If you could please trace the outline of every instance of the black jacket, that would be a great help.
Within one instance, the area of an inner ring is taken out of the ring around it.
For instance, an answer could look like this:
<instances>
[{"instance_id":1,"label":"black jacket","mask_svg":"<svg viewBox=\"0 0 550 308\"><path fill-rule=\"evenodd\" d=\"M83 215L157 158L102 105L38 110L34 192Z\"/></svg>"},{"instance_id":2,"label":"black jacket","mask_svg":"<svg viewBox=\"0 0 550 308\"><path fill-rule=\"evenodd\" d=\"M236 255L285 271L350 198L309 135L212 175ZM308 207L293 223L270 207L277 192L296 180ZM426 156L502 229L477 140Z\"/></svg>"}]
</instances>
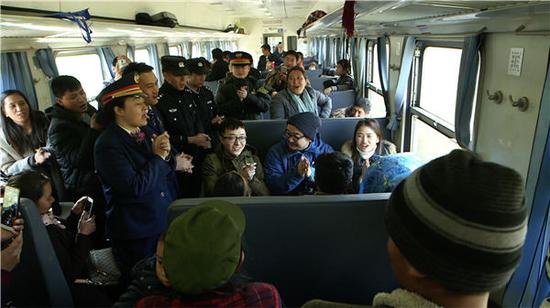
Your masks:
<instances>
[{"instance_id":1,"label":"black jacket","mask_svg":"<svg viewBox=\"0 0 550 308\"><path fill-rule=\"evenodd\" d=\"M179 91L166 82L160 87L159 98L159 102L155 106L158 111L165 129L170 136L170 142L176 149L179 152L183 151L188 154L193 155L198 151L196 146L187 142L187 137L194 136L199 133L205 132L200 116L199 106L194 102L191 96L184 92L192 90L187 88L183 91Z\"/></svg>"},{"instance_id":2,"label":"black jacket","mask_svg":"<svg viewBox=\"0 0 550 308\"><path fill-rule=\"evenodd\" d=\"M263 56L260 56L259 61L258 59L257 69L261 72L266 70L267 61L267 57L265 55L261 55Z\"/></svg>"},{"instance_id":3,"label":"black jacket","mask_svg":"<svg viewBox=\"0 0 550 308\"><path fill-rule=\"evenodd\" d=\"M268 94L256 90L256 80L250 76L245 79L240 79L231 75L225 79L224 84L219 87L216 98L220 114L229 117L246 120L260 119L261 117L260 113L269 111L269 108L271 99ZM248 96L241 102L237 94L237 90L242 86L246 86L248 89Z\"/></svg>"},{"instance_id":4,"label":"black jacket","mask_svg":"<svg viewBox=\"0 0 550 308\"><path fill-rule=\"evenodd\" d=\"M217 60L212 66L211 73L207 76L206 81L216 81L225 78L227 73L229 69L228 63L222 60Z\"/></svg>"},{"instance_id":5,"label":"black jacket","mask_svg":"<svg viewBox=\"0 0 550 308\"><path fill-rule=\"evenodd\" d=\"M76 196L90 193L90 191L96 191L99 187L99 183L94 174L93 148L100 131L93 129L76 114L67 110L59 105L54 105L48 116L51 118L50 126L48 132L48 148L53 151L59 166L65 186L69 194Z\"/></svg>"}]
</instances>

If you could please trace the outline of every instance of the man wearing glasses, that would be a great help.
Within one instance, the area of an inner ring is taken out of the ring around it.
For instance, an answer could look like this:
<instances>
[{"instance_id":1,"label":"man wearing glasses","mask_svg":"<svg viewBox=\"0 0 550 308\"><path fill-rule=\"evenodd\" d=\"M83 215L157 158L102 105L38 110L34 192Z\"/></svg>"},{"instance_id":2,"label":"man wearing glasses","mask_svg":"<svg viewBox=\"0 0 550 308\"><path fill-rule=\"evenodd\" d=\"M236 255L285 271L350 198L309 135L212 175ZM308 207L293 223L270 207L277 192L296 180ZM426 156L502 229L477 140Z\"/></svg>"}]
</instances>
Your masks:
<instances>
[{"instance_id":1,"label":"man wearing glasses","mask_svg":"<svg viewBox=\"0 0 550 308\"><path fill-rule=\"evenodd\" d=\"M232 118L226 118L219 126L220 141L221 145L216 152L208 155L203 163L203 175L204 191L206 196L212 195L217 179L227 172L235 171L241 174L248 182L253 196L269 195L269 191L264 182L264 172L259 158L255 155L256 151L246 143L247 138L244 124L239 120Z\"/></svg>"},{"instance_id":2,"label":"man wearing glasses","mask_svg":"<svg viewBox=\"0 0 550 308\"><path fill-rule=\"evenodd\" d=\"M265 160L266 164L265 169L267 185L272 193L282 195L289 194L293 195L310 194L314 193L314 186L315 170L314 163L317 157L324 153L329 153L334 151L332 147L322 141L318 133L320 125L320 119L314 114L310 112L306 112L296 114L288 119L287 127L283 135L284 139L270 148Z\"/></svg>"}]
</instances>

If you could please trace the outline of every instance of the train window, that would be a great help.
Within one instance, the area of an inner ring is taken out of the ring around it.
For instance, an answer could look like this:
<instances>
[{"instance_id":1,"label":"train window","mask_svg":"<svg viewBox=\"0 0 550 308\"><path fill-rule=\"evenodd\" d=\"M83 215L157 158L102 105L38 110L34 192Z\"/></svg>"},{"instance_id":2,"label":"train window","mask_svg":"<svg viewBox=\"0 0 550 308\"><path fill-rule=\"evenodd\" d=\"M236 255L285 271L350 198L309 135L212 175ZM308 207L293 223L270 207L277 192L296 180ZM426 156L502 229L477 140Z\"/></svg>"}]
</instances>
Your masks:
<instances>
[{"instance_id":1,"label":"train window","mask_svg":"<svg viewBox=\"0 0 550 308\"><path fill-rule=\"evenodd\" d=\"M182 56L181 47L177 45L172 45L174 46L169 46L169 54L175 56Z\"/></svg>"},{"instance_id":2,"label":"train window","mask_svg":"<svg viewBox=\"0 0 550 308\"><path fill-rule=\"evenodd\" d=\"M141 62L151 65L151 58L149 54L149 51L145 48L136 48L135 53L135 62Z\"/></svg>"},{"instance_id":3,"label":"train window","mask_svg":"<svg viewBox=\"0 0 550 308\"><path fill-rule=\"evenodd\" d=\"M386 117L386 108L383 96L382 88L378 66L378 59L377 44L371 41L368 45L367 58L367 73L368 71L367 80L367 88L368 86L367 96L371 103L371 111L370 115L375 118L382 117ZM387 53L389 58L389 45L386 45Z\"/></svg>"},{"instance_id":4,"label":"train window","mask_svg":"<svg viewBox=\"0 0 550 308\"><path fill-rule=\"evenodd\" d=\"M410 109L410 149L424 159L429 160L446 154L453 149L460 148L455 139L454 129L456 100L462 50L458 44L452 43L434 46L427 46L420 43L415 52L411 82L411 95L412 105Z\"/></svg>"},{"instance_id":5,"label":"train window","mask_svg":"<svg viewBox=\"0 0 550 308\"><path fill-rule=\"evenodd\" d=\"M79 80L89 99L93 99L104 87L104 78L100 59L96 52L87 50L89 51L69 52L56 52L55 57L56 64L60 75L68 75L73 76ZM91 104L94 105L95 101Z\"/></svg>"}]
</instances>

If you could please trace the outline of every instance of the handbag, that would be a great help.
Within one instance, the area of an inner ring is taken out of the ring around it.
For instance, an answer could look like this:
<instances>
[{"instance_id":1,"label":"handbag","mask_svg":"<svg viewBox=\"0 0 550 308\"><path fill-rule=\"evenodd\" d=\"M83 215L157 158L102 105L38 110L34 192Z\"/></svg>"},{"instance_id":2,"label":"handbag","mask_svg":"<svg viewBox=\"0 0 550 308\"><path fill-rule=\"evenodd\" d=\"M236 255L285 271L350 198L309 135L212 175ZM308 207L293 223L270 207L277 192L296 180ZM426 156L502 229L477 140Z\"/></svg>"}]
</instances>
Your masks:
<instances>
[{"instance_id":1,"label":"handbag","mask_svg":"<svg viewBox=\"0 0 550 308\"><path fill-rule=\"evenodd\" d=\"M116 264L114 256L111 248L103 248L105 249L94 250L90 251L89 256L89 265L90 283L97 285L116 285L120 283L121 273Z\"/></svg>"}]
</instances>

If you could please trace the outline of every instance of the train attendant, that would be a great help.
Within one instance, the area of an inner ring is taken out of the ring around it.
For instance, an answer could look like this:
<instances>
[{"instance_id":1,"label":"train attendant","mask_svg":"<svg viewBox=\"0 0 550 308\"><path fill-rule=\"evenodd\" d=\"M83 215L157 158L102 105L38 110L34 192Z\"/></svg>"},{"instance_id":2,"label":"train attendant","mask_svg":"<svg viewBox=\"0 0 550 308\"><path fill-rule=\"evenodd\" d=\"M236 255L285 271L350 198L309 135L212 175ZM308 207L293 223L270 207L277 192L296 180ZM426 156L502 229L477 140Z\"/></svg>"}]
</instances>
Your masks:
<instances>
[{"instance_id":1,"label":"train attendant","mask_svg":"<svg viewBox=\"0 0 550 308\"><path fill-rule=\"evenodd\" d=\"M177 185L174 171L176 166L175 158L171 155L171 148L168 134L154 135L147 126L147 110L142 91L139 86L139 75L126 76L105 88L99 96L102 122L109 123L95 144L95 164L107 202L107 232L112 240L113 253L123 273L129 273L133 265L138 261L154 254L157 240L166 227L168 206L177 197Z\"/></svg>"}]
</instances>

